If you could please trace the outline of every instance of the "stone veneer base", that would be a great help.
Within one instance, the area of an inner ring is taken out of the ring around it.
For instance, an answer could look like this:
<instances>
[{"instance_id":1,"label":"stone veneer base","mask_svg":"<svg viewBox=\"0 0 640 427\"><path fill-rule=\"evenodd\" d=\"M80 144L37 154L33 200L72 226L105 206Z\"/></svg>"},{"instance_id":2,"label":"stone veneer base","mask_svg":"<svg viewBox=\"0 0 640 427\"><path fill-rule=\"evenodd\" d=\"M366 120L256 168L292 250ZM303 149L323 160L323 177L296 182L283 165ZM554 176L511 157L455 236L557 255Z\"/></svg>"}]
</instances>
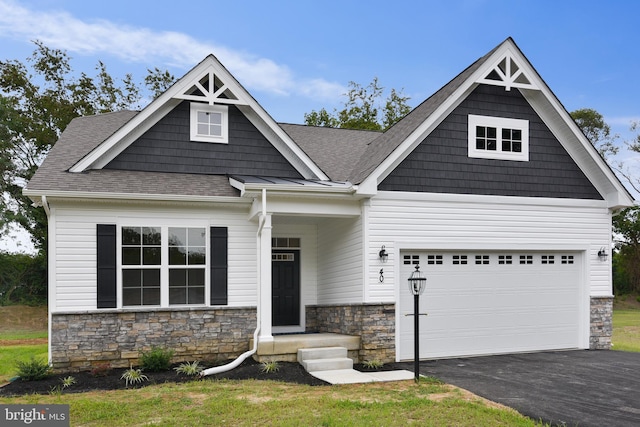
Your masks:
<instances>
[{"instance_id":1,"label":"stone veneer base","mask_svg":"<svg viewBox=\"0 0 640 427\"><path fill-rule=\"evenodd\" d=\"M148 351L154 346L173 351L173 362L198 360L211 362L228 360L248 350L249 341L256 326L256 307L210 307L208 308L189 308L151 309L138 311L122 310L106 310L77 313L53 313L51 317L51 356L53 369L73 371L90 369L99 364L109 363L113 367L129 367L131 363L136 366L141 351Z\"/></svg>"},{"instance_id":2,"label":"stone veneer base","mask_svg":"<svg viewBox=\"0 0 640 427\"><path fill-rule=\"evenodd\" d=\"M87 370L99 364L108 363L113 367L126 367L137 364L141 351L148 351L154 346L174 351L173 361L185 361L198 360L212 362L229 360L248 350L250 340L256 325L256 307L214 307L210 308L188 308L152 309L140 311L118 310L106 310L77 313L53 313L51 317L51 354L53 368L59 370ZM358 361L377 360L387 363L395 361L395 303L381 303L377 304L358 304L312 305L306 307L306 333L325 332L361 336L361 347L358 353ZM590 307L590 349L611 349L613 297L592 297Z\"/></svg>"},{"instance_id":3,"label":"stone veneer base","mask_svg":"<svg viewBox=\"0 0 640 427\"><path fill-rule=\"evenodd\" d=\"M590 310L590 350L611 349L613 304L614 296L608 297L591 297Z\"/></svg>"},{"instance_id":4,"label":"stone veneer base","mask_svg":"<svg viewBox=\"0 0 640 427\"><path fill-rule=\"evenodd\" d=\"M359 351L359 361L376 360L386 363L395 362L395 303L379 303L381 304L317 305L306 306L306 332L325 332L361 336L361 347Z\"/></svg>"}]
</instances>

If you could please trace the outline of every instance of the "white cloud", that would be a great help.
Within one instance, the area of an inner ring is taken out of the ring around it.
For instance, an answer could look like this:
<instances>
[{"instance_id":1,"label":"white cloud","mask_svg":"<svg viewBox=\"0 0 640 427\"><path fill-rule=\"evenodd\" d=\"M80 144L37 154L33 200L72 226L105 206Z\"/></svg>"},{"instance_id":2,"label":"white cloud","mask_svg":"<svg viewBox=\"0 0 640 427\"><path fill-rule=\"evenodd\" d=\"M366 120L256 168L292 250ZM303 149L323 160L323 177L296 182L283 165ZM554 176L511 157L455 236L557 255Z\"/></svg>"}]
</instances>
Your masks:
<instances>
[{"instance_id":1,"label":"white cloud","mask_svg":"<svg viewBox=\"0 0 640 427\"><path fill-rule=\"evenodd\" d=\"M607 123L612 126L629 126L633 122L640 122L640 116L632 117L634 116L627 116L625 117L606 117L604 118Z\"/></svg>"},{"instance_id":2,"label":"white cloud","mask_svg":"<svg viewBox=\"0 0 640 427\"><path fill-rule=\"evenodd\" d=\"M286 65L279 64L269 59L233 50L211 43L199 41L184 33L164 31L121 25L105 20L82 21L65 11L43 12L26 8L14 2L0 0L0 37L22 40L41 40L48 46L86 55L105 53L129 62L150 64L159 62L186 70L194 66L211 52L248 88L284 96L293 94L318 99L334 100L346 91L343 85L320 79L309 80L297 78Z\"/></svg>"}]
</instances>

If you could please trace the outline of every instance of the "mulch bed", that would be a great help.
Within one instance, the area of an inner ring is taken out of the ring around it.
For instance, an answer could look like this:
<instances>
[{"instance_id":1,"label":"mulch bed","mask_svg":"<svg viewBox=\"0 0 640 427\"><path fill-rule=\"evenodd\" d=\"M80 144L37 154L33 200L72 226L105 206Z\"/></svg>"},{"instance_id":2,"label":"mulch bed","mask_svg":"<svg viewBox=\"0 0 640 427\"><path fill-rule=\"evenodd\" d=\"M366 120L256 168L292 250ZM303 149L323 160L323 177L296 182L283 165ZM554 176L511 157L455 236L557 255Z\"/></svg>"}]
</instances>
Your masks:
<instances>
[{"instance_id":1,"label":"mulch bed","mask_svg":"<svg viewBox=\"0 0 640 427\"><path fill-rule=\"evenodd\" d=\"M179 374L174 370L159 372L143 372L149 379L137 385L129 385L129 388L139 388L151 385L167 383L177 383L201 380L205 381L226 379L235 380L246 380L250 379L278 381L316 386L321 385L327 385L327 383L314 377L305 371L300 364L293 362L279 362L279 371L268 373L262 372L262 364L248 358L239 367L224 373L207 376L202 379ZM102 376L93 375L89 372L82 372L58 374L52 375L45 379L36 381L24 381L17 379L5 385L0 387L0 396L4 397L29 394L49 394L62 384L62 379L69 376L73 376L76 383L64 389L63 393L78 393L101 390L119 390L127 388L125 382L121 377L125 369L112 369Z\"/></svg>"}]
</instances>

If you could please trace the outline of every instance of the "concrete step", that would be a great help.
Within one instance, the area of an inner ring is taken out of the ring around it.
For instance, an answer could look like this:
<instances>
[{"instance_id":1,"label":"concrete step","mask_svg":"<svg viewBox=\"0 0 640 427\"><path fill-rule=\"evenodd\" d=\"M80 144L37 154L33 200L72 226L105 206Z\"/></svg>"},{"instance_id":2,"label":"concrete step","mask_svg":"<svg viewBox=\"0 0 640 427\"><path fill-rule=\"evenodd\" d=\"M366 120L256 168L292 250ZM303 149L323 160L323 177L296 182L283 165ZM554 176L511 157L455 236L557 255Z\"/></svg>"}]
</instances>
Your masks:
<instances>
[{"instance_id":1,"label":"concrete step","mask_svg":"<svg viewBox=\"0 0 640 427\"><path fill-rule=\"evenodd\" d=\"M329 358L315 359L303 360L301 363L307 372L312 372L332 370L353 369L353 360L346 357L341 357L339 358Z\"/></svg>"},{"instance_id":2,"label":"concrete step","mask_svg":"<svg viewBox=\"0 0 640 427\"><path fill-rule=\"evenodd\" d=\"M343 347L322 347L318 348L304 348L298 349L297 355L297 359L300 364L305 360L315 359L334 358L347 358L348 354L347 348Z\"/></svg>"}]
</instances>

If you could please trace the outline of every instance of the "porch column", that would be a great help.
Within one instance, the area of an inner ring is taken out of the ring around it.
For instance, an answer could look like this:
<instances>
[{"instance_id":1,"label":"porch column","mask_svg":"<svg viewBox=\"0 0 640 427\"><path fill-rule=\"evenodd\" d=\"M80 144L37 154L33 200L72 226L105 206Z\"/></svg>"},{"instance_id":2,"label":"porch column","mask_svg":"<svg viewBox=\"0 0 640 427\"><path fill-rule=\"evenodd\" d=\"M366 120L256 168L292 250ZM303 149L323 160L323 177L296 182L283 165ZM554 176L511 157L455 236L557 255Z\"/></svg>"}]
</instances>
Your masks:
<instances>
[{"instance_id":1,"label":"porch column","mask_svg":"<svg viewBox=\"0 0 640 427\"><path fill-rule=\"evenodd\" d=\"M259 275L258 316L261 328L259 336L259 342L266 342L273 341L272 330L272 229L271 214L264 214L260 215L261 230L258 236L259 260Z\"/></svg>"}]
</instances>

